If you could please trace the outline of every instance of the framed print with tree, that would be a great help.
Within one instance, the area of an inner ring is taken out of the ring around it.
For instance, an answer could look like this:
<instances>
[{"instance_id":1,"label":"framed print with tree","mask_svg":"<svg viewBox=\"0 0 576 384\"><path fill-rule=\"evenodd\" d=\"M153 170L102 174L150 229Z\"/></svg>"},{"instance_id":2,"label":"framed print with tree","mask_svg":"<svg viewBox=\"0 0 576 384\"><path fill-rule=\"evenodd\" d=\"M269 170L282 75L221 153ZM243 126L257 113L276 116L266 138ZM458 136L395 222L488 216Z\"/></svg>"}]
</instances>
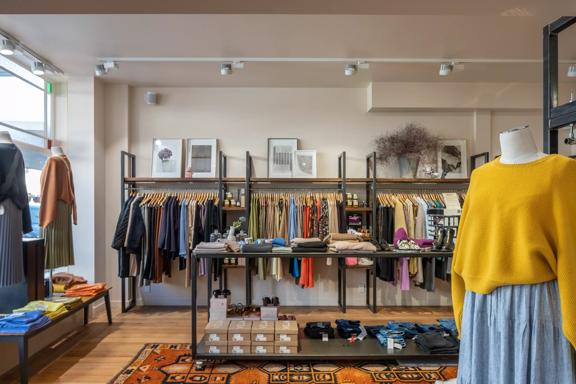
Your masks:
<instances>
[{"instance_id":1,"label":"framed print with tree","mask_svg":"<svg viewBox=\"0 0 576 384\"><path fill-rule=\"evenodd\" d=\"M196 178L207 178L216 177L217 155L217 139L187 139L187 147L186 166L185 177Z\"/></svg>"},{"instance_id":2,"label":"framed print with tree","mask_svg":"<svg viewBox=\"0 0 576 384\"><path fill-rule=\"evenodd\" d=\"M297 150L294 152L293 165L293 177L298 178L315 178L317 175L317 169L316 150Z\"/></svg>"},{"instance_id":3,"label":"framed print with tree","mask_svg":"<svg viewBox=\"0 0 576 384\"><path fill-rule=\"evenodd\" d=\"M467 153L467 144L466 140L440 140L438 144L438 168L441 178L468 178L467 162L468 160Z\"/></svg>"},{"instance_id":4,"label":"framed print with tree","mask_svg":"<svg viewBox=\"0 0 576 384\"><path fill-rule=\"evenodd\" d=\"M289 178L293 177L293 159L294 153L298 148L298 139L294 138L268 138L268 178Z\"/></svg>"},{"instance_id":5,"label":"framed print with tree","mask_svg":"<svg viewBox=\"0 0 576 384\"><path fill-rule=\"evenodd\" d=\"M152 168L152 177L178 178L182 176L182 139L161 139L155 138L153 141Z\"/></svg>"}]
</instances>

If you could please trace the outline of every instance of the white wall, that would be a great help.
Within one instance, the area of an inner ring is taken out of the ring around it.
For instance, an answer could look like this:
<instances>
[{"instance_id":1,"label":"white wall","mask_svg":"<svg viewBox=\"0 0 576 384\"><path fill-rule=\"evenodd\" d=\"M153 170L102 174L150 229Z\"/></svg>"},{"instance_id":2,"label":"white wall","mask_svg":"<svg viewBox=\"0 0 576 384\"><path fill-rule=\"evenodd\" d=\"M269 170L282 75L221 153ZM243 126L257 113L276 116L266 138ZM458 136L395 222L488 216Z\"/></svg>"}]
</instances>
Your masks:
<instances>
[{"instance_id":1,"label":"white wall","mask_svg":"<svg viewBox=\"0 0 576 384\"><path fill-rule=\"evenodd\" d=\"M541 112L533 109L532 103L522 110L517 103L515 110L437 109L421 100L418 107L395 105L394 111L367 112L369 94L366 89L237 88L131 88L121 85L107 84L105 88L106 162L106 259L107 281L115 287L113 299L119 299L119 281L116 277L116 252L109 247L119 209L119 150L128 149L137 156L137 175L150 176L152 138L218 138L220 147L229 157L229 176L244 176L244 161L246 149L253 155L256 176L266 176L266 146L268 137L296 137L301 139L301 147L318 150L318 177L333 177L337 176L337 155L344 150L348 153L348 177L363 177L365 155L373 150L372 140L378 135L412 121L419 122L444 138L463 138L468 140L469 154L488 150L493 155L498 152L497 134L504 129L529 123L535 130L535 137L541 142ZM317 261L316 266L317 276L315 289L300 289L289 279L276 283L254 279L254 301L258 302L262 296L277 295L283 303L306 305L336 305L336 268ZM409 292L401 292L387 283L379 282L378 303L389 305L418 304L427 305L450 305L450 295L448 285L440 283L437 292L431 294L415 287ZM190 291L184 288L183 273L175 272L174 277L162 283L141 289L143 303L150 305L189 305ZM349 277L349 305L360 305L364 304L363 273L352 270ZM235 301L243 301L243 271L232 271L229 279ZM144 92L154 90L160 94L160 105L152 106L144 104ZM392 164L379 169L381 176L397 176L397 168ZM199 303L205 303L205 277L199 280Z\"/></svg>"}]
</instances>

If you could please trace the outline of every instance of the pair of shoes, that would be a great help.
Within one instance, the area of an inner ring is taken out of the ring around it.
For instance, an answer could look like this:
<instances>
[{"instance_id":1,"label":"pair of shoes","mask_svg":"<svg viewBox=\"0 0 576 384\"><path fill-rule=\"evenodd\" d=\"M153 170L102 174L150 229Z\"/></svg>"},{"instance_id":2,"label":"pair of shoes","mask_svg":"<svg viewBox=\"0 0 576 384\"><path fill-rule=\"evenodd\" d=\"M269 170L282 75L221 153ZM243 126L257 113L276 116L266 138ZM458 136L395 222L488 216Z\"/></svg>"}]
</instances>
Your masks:
<instances>
[{"instance_id":1,"label":"pair of shoes","mask_svg":"<svg viewBox=\"0 0 576 384\"><path fill-rule=\"evenodd\" d=\"M455 234L455 230L452 228L447 229L445 228L438 228L435 237L433 245L433 250L440 251L453 251L454 247Z\"/></svg>"},{"instance_id":2,"label":"pair of shoes","mask_svg":"<svg viewBox=\"0 0 576 384\"><path fill-rule=\"evenodd\" d=\"M238 258L225 258L223 262L224 265L238 265Z\"/></svg>"},{"instance_id":3,"label":"pair of shoes","mask_svg":"<svg viewBox=\"0 0 576 384\"><path fill-rule=\"evenodd\" d=\"M365 266L369 266L373 265L373 260L366 258L361 257L359 258L358 259L358 265Z\"/></svg>"},{"instance_id":4,"label":"pair of shoes","mask_svg":"<svg viewBox=\"0 0 576 384\"><path fill-rule=\"evenodd\" d=\"M213 293L214 298L226 298L231 295L231 292L227 289L222 290L218 289L216 290L214 290Z\"/></svg>"},{"instance_id":5,"label":"pair of shoes","mask_svg":"<svg viewBox=\"0 0 576 384\"><path fill-rule=\"evenodd\" d=\"M237 304L233 304L228 307L227 312L227 317L231 317L242 316L244 312L244 308L243 304L239 303Z\"/></svg>"},{"instance_id":6,"label":"pair of shoes","mask_svg":"<svg viewBox=\"0 0 576 384\"><path fill-rule=\"evenodd\" d=\"M263 305L266 306L279 306L279 298L277 297L264 297L263 300Z\"/></svg>"}]
</instances>

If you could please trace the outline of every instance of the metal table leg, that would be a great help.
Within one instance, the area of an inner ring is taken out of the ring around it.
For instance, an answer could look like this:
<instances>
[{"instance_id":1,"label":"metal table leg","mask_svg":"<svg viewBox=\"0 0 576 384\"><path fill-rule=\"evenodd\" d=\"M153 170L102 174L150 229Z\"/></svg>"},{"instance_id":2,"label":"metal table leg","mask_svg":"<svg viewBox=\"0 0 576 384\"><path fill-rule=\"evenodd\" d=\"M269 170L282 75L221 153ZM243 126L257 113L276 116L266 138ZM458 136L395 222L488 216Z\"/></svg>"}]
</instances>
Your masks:
<instances>
[{"instance_id":1,"label":"metal table leg","mask_svg":"<svg viewBox=\"0 0 576 384\"><path fill-rule=\"evenodd\" d=\"M252 296L252 280L250 264L251 260L250 258L245 258L245 285L246 285L245 289L246 297L245 301L245 305L249 305L251 304Z\"/></svg>"},{"instance_id":2,"label":"metal table leg","mask_svg":"<svg viewBox=\"0 0 576 384\"><path fill-rule=\"evenodd\" d=\"M342 290L341 286L342 274L341 267L339 259L337 259L338 279L337 283L338 287L338 306L342 311Z\"/></svg>"},{"instance_id":3,"label":"metal table leg","mask_svg":"<svg viewBox=\"0 0 576 384\"><path fill-rule=\"evenodd\" d=\"M370 307L370 271L371 270L367 269L365 271L365 284L366 302L366 306Z\"/></svg>"},{"instance_id":4,"label":"metal table leg","mask_svg":"<svg viewBox=\"0 0 576 384\"><path fill-rule=\"evenodd\" d=\"M210 303L210 299L212 296L212 286L213 288L212 279L212 260L214 259L208 258L206 260L207 281L207 306L209 307Z\"/></svg>"},{"instance_id":5,"label":"metal table leg","mask_svg":"<svg viewBox=\"0 0 576 384\"><path fill-rule=\"evenodd\" d=\"M372 277L372 312L375 313L377 312L377 286L376 265L376 258L374 257L371 259L373 260L373 264L371 269Z\"/></svg>"},{"instance_id":6,"label":"metal table leg","mask_svg":"<svg viewBox=\"0 0 576 384\"><path fill-rule=\"evenodd\" d=\"M344 264L342 275L343 273L342 280L342 312L346 314L347 306L347 269L345 265Z\"/></svg>"},{"instance_id":7,"label":"metal table leg","mask_svg":"<svg viewBox=\"0 0 576 384\"><path fill-rule=\"evenodd\" d=\"M112 318L111 305L110 301L109 290L105 295L104 297L106 310L108 324L111 325L112 325Z\"/></svg>"},{"instance_id":8,"label":"metal table leg","mask_svg":"<svg viewBox=\"0 0 576 384\"><path fill-rule=\"evenodd\" d=\"M192 358L196 358L197 352L197 276L197 263L198 259L194 253L191 260L191 302L192 316L191 325L192 337L191 350Z\"/></svg>"}]
</instances>

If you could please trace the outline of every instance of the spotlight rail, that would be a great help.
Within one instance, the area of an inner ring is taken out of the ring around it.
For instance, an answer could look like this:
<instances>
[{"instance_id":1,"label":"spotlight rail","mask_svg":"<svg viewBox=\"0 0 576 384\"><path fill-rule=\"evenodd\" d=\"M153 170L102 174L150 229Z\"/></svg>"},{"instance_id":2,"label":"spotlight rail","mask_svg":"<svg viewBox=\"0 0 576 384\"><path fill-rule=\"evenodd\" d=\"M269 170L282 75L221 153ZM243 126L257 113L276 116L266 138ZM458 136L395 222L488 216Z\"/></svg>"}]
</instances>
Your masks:
<instances>
[{"instance_id":1,"label":"spotlight rail","mask_svg":"<svg viewBox=\"0 0 576 384\"><path fill-rule=\"evenodd\" d=\"M14 47L14 52L20 52L29 60L29 64L31 67L38 66L38 65L34 63L41 63L42 67L42 71L47 70L55 74L64 74L64 72L50 61L26 46L17 39L12 35L4 30L0 29L0 40L5 40L9 42ZM13 56L11 55L5 55L8 56ZM40 73L39 69L37 72Z\"/></svg>"}]
</instances>

